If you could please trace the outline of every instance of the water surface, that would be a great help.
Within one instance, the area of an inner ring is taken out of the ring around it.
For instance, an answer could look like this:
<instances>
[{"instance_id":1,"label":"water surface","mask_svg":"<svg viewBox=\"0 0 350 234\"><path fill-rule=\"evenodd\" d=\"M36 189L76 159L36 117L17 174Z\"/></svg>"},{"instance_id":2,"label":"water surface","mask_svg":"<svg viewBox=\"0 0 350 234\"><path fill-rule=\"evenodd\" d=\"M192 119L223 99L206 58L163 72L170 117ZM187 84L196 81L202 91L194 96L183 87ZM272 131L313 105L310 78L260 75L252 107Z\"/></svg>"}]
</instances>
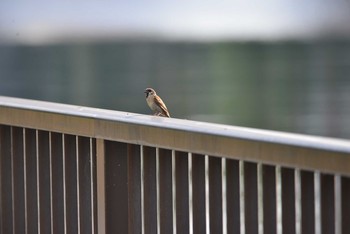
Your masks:
<instances>
[{"instance_id":1,"label":"water surface","mask_svg":"<svg viewBox=\"0 0 350 234\"><path fill-rule=\"evenodd\" d=\"M41 46L0 45L0 95L21 97L147 114L151 114L145 102L143 90L147 87L154 87L167 105L172 117L258 128L344 138L350 138L350 42L345 41L329 42L241 43L173 43L129 41L131 42L118 42L79 44L68 44Z\"/></svg>"}]
</instances>

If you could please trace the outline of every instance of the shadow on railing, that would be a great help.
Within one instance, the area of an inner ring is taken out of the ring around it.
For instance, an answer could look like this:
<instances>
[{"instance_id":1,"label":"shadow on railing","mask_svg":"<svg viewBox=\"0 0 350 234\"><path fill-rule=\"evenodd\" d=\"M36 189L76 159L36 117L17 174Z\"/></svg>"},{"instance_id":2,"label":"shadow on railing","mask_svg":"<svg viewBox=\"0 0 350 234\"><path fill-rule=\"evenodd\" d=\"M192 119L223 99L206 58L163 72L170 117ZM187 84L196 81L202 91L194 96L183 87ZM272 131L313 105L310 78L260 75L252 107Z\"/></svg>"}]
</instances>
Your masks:
<instances>
[{"instance_id":1,"label":"shadow on railing","mask_svg":"<svg viewBox=\"0 0 350 234\"><path fill-rule=\"evenodd\" d=\"M350 141L275 132L120 112L4 97L0 97L0 221L1 233L128 233L225 233L350 233L348 222L350 218Z\"/></svg>"}]
</instances>

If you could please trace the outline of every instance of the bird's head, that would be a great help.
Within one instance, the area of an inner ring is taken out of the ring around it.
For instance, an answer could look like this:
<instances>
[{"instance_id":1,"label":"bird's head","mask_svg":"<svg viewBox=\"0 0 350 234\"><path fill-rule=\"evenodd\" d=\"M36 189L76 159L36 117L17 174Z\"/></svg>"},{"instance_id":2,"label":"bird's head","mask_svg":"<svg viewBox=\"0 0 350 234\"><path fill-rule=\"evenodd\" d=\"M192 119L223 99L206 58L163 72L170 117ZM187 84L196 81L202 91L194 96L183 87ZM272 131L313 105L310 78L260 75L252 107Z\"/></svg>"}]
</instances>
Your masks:
<instances>
[{"instance_id":1,"label":"bird's head","mask_svg":"<svg viewBox=\"0 0 350 234\"><path fill-rule=\"evenodd\" d=\"M146 98L150 95L155 95L156 94L155 90L151 88L146 88L148 89L145 89L144 93L146 94Z\"/></svg>"}]
</instances>

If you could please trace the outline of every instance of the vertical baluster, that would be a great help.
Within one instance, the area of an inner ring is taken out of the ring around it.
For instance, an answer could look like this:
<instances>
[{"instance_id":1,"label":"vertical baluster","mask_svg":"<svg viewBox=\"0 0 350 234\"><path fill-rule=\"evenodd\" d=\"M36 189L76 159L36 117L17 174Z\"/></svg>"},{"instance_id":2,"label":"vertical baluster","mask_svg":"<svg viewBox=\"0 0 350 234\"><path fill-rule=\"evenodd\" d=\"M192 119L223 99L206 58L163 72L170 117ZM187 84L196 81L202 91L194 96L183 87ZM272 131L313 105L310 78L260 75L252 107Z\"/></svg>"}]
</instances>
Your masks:
<instances>
[{"instance_id":1,"label":"vertical baluster","mask_svg":"<svg viewBox=\"0 0 350 234\"><path fill-rule=\"evenodd\" d=\"M53 210L53 175L52 170L53 172L52 163L53 162L52 155L52 149L53 151L52 144L52 132L49 132L49 141L48 139L49 147L49 180L50 185L49 189L50 197L49 195L50 209L50 218L51 234L55 233L54 232L54 228L53 225L54 221L53 214L54 213Z\"/></svg>"},{"instance_id":2,"label":"vertical baluster","mask_svg":"<svg viewBox=\"0 0 350 234\"><path fill-rule=\"evenodd\" d=\"M77 158L76 151L76 136L65 134L64 137L64 180L65 188L66 220L66 227L67 233L78 233L78 223L77 190L77 163L76 156Z\"/></svg>"},{"instance_id":3,"label":"vertical baluster","mask_svg":"<svg viewBox=\"0 0 350 234\"><path fill-rule=\"evenodd\" d=\"M245 191L244 172L244 161L240 160L239 163L239 183L240 189L239 187L239 192L240 200L239 198L240 208L240 232L241 234L245 234L246 233L245 226Z\"/></svg>"},{"instance_id":4,"label":"vertical baluster","mask_svg":"<svg viewBox=\"0 0 350 234\"><path fill-rule=\"evenodd\" d=\"M230 160L226 159L226 188L227 220L227 233L230 234L236 233L240 233L240 192L239 165L239 161L234 160Z\"/></svg>"},{"instance_id":5,"label":"vertical baluster","mask_svg":"<svg viewBox=\"0 0 350 234\"><path fill-rule=\"evenodd\" d=\"M335 233L335 200L334 177L333 175L321 174L321 231L322 233L333 234Z\"/></svg>"},{"instance_id":6,"label":"vertical baluster","mask_svg":"<svg viewBox=\"0 0 350 234\"><path fill-rule=\"evenodd\" d=\"M38 215L37 217L38 233L41 233L41 218L40 211L41 213L40 204L40 200L41 202L40 195L40 172L39 153L39 141L38 130L35 130L35 138L36 156L36 182L37 188L36 186L37 194L36 200L37 204L37 209Z\"/></svg>"},{"instance_id":7,"label":"vertical baluster","mask_svg":"<svg viewBox=\"0 0 350 234\"><path fill-rule=\"evenodd\" d=\"M221 179L222 193L222 224L223 234L227 234L227 195L227 186L226 166L227 160L226 158L222 158L221 163L221 175L222 181Z\"/></svg>"},{"instance_id":8,"label":"vertical baluster","mask_svg":"<svg viewBox=\"0 0 350 234\"><path fill-rule=\"evenodd\" d=\"M156 210L157 230L157 234L160 234L160 181L159 176L160 178L159 171L159 148L156 148L156 205L157 209Z\"/></svg>"},{"instance_id":9,"label":"vertical baluster","mask_svg":"<svg viewBox=\"0 0 350 234\"><path fill-rule=\"evenodd\" d=\"M296 232L296 227L295 200L295 178L294 171L293 169L281 168L281 180L282 210L282 230L283 234L295 234Z\"/></svg>"},{"instance_id":10,"label":"vertical baluster","mask_svg":"<svg viewBox=\"0 0 350 234\"><path fill-rule=\"evenodd\" d=\"M67 186L66 179L67 175L66 168L66 138L64 134L62 134L62 153L63 151L62 160L62 168L63 174L62 172L63 188L63 202L64 220L64 233L66 234L67 232Z\"/></svg>"},{"instance_id":11,"label":"vertical baluster","mask_svg":"<svg viewBox=\"0 0 350 234\"><path fill-rule=\"evenodd\" d=\"M12 192L12 179L11 150L11 127L2 125L0 125L0 190L1 194L0 199L0 233L13 233L13 224L14 226L13 220L12 197L13 197Z\"/></svg>"},{"instance_id":12,"label":"vertical baluster","mask_svg":"<svg viewBox=\"0 0 350 234\"><path fill-rule=\"evenodd\" d=\"M314 209L315 215L315 233L321 233L321 201L322 197L321 190L321 177L320 172L316 171L317 172L314 172L314 201L315 211ZM331 205L330 203L329 205Z\"/></svg>"},{"instance_id":13,"label":"vertical baluster","mask_svg":"<svg viewBox=\"0 0 350 234\"><path fill-rule=\"evenodd\" d=\"M127 163L127 144L118 142L105 141L105 172L106 194L106 233L128 233L128 204Z\"/></svg>"},{"instance_id":14,"label":"vertical baluster","mask_svg":"<svg viewBox=\"0 0 350 234\"><path fill-rule=\"evenodd\" d=\"M92 179L91 165L93 162L91 155L91 139L86 137L77 137L77 174L78 178L77 182L78 190L77 196L78 202L78 218L79 222L78 222L80 233L87 234L92 232L93 225L89 225L94 222L93 218L92 207L92 196L91 192L93 183L91 183Z\"/></svg>"},{"instance_id":15,"label":"vertical baluster","mask_svg":"<svg viewBox=\"0 0 350 234\"><path fill-rule=\"evenodd\" d=\"M350 233L350 224L349 226L350 216L350 178L348 177L341 177L341 218L342 216L341 223L341 232L344 233Z\"/></svg>"},{"instance_id":16,"label":"vertical baluster","mask_svg":"<svg viewBox=\"0 0 350 234\"><path fill-rule=\"evenodd\" d=\"M193 178L192 161L192 153L188 153L188 178L189 200L189 204L188 202L189 208L189 234L193 234L193 197Z\"/></svg>"},{"instance_id":17,"label":"vertical baluster","mask_svg":"<svg viewBox=\"0 0 350 234\"><path fill-rule=\"evenodd\" d=\"M223 232L223 228L222 201L222 169L221 171L222 158L216 157L209 157L209 207L210 229L210 233L218 233L218 234Z\"/></svg>"},{"instance_id":18,"label":"vertical baluster","mask_svg":"<svg viewBox=\"0 0 350 234\"><path fill-rule=\"evenodd\" d=\"M258 165L257 163L257 190L258 196L257 194L258 202L258 232L259 234L263 234L264 232L263 226L264 218L263 211L264 213L263 198L263 166L260 162Z\"/></svg>"},{"instance_id":19,"label":"vertical baluster","mask_svg":"<svg viewBox=\"0 0 350 234\"><path fill-rule=\"evenodd\" d=\"M335 211L335 234L340 234L342 233L341 229L342 223L342 210L341 205L342 207L341 200L341 176L339 175L335 175L334 182L334 193Z\"/></svg>"},{"instance_id":20,"label":"vertical baluster","mask_svg":"<svg viewBox=\"0 0 350 234\"><path fill-rule=\"evenodd\" d=\"M24 173L24 155L23 132L23 128L12 127L11 133L12 137L12 165L13 171L12 169L13 177L13 203L14 201L13 212L14 218L13 222L14 232L17 233L25 233L25 196Z\"/></svg>"},{"instance_id":21,"label":"vertical baluster","mask_svg":"<svg viewBox=\"0 0 350 234\"><path fill-rule=\"evenodd\" d=\"M301 213L301 227L302 233L306 233L310 234L315 233L315 209L314 188L314 174L313 172L305 171L301 171Z\"/></svg>"},{"instance_id":22,"label":"vertical baluster","mask_svg":"<svg viewBox=\"0 0 350 234\"><path fill-rule=\"evenodd\" d=\"M39 231L38 222L39 218L38 203L38 180L37 175L38 177L37 159L36 130L30 129L25 129L25 143L26 173L27 199L26 197L27 211L27 233L32 233L30 232L36 233Z\"/></svg>"},{"instance_id":23,"label":"vertical baluster","mask_svg":"<svg viewBox=\"0 0 350 234\"><path fill-rule=\"evenodd\" d=\"M210 215L209 217L210 210L209 203L210 205L209 196L209 156L207 155L205 155L205 212L206 220L205 218L206 226L206 234L209 234L210 232Z\"/></svg>"},{"instance_id":24,"label":"vertical baluster","mask_svg":"<svg viewBox=\"0 0 350 234\"><path fill-rule=\"evenodd\" d=\"M295 169L294 175L295 179L295 220L295 224L296 234L302 234L302 229L301 225L302 221L302 207L301 196L302 198L301 191L301 172L299 169Z\"/></svg>"},{"instance_id":25,"label":"vertical baluster","mask_svg":"<svg viewBox=\"0 0 350 234\"><path fill-rule=\"evenodd\" d=\"M97 206L97 177L96 179L97 171L97 159L96 161L97 153L97 140L94 138L90 138L90 177L91 189L90 193L91 199L91 206L90 204L91 210L91 221L92 219L91 226L92 234L98 233L97 228L98 227L97 222L97 211L98 213Z\"/></svg>"},{"instance_id":26,"label":"vertical baluster","mask_svg":"<svg viewBox=\"0 0 350 234\"><path fill-rule=\"evenodd\" d=\"M64 168L63 164L64 160L63 155L63 138L62 134L56 133L51 132L51 153L52 187L52 228L55 232L60 233L64 233L65 227L65 215L64 189Z\"/></svg>"},{"instance_id":27,"label":"vertical baluster","mask_svg":"<svg viewBox=\"0 0 350 234\"><path fill-rule=\"evenodd\" d=\"M275 178L276 188L276 233L278 234L282 234L282 177L281 166L276 166L276 174Z\"/></svg>"},{"instance_id":28,"label":"vertical baluster","mask_svg":"<svg viewBox=\"0 0 350 234\"><path fill-rule=\"evenodd\" d=\"M171 150L159 149L159 198L158 196L159 201L160 229L160 233L169 233L169 234L173 232L173 225L172 196L172 154Z\"/></svg>"},{"instance_id":29,"label":"vertical baluster","mask_svg":"<svg viewBox=\"0 0 350 234\"><path fill-rule=\"evenodd\" d=\"M77 215L77 234L80 234L81 232L81 215L80 211L81 207L80 192L80 170L79 150L80 152L79 145L79 137L77 136L75 136L75 145L76 163L76 197Z\"/></svg>"},{"instance_id":30,"label":"vertical baluster","mask_svg":"<svg viewBox=\"0 0 350 234\"><path fill-rule=\"evenodd\" d=\"M176 170L175 172L176 165L175 150L171 150L171 161L172 165L171 169L172 183L172 215L173 219L172 220L173 224L173 228L172 232L173 234L177 234L177 225L176 218L177 214L176 205Z\"/></svg>"},{"instance_id":31,"label":"vertical baluster","mask_svg":"<svg viewBox=\"0 0 350 234\"><path fill-rule=\"evenodd\" d=\"M277 211L276 188L276 169L274 166L270 166L264 165L262 171L263 169L263 221L264 233L269 234L275 234L277 230L277 217L276 213Z\"/></svg>"},{"instance_id":32,"label":"vertical baluster","mask_svg":"<svg viewBox=\"0 0 350 234\"><path fill-rule=\"evenodd\" d=\"M185 234L189 233L189 180L188 167L189 153L183 152L175 151L175 162L176 192L176 227L177 233L181 233Z\"/></svg>"},{"instance_id":33,"label":"vertical baluster","mask_svg":"<svg viewBox=\"0 0 350 234\"><path fill-rule=\"evenodd\" d=\"M96 203L97 207L97 219L98 233L101 234L105 234L106 232L106 191L105 184L106 186L105 178L106 180L105 173L105 140L101 139L96 139L96 184L97 192L96 190L97 199Z\"/></svg>"},{"instance_id":34,"label":"vertical baluster","mask_svg":"<svg viewBox=\"0 0 350 234\"><path fill-rule=\"evenodd\" d=\"M193 233L195 234L202 233L206 233L206 202L205 193L206 195L205 186L205 156L197 154L192 154L192 198L193 228Z\"/></svg>"},{"instance_id":35,"label":"vertical baluster","mask_svg":"<svg viewBox=\"0 0 350 234\"><path fill-rule=\"evenodd\" d=\"M50 233L51 229L51 220L50 215L51 217L50 198L50 168L49 145L49 133L45 131L37 131L37 143L38 149L37 147L38 155L38 176L39 190L38 190L40 201L39 199L40 207L39 205L40 215L40 231L43 233Z\"/></svg>"},{"instance_id":36,"label":"vertical baluster","mask_svg":"<svg viewBox=\"0 0 350 234\"><path fill-rule=\"evenodd\" d=\"M156 149L151 147L143 146L143 198L144 224L143 222L144 230L144 234L153 234L157 233L157 197L156 174Z\"/></svg>"},{"instance_id":37,"label":"vertical baluster","mask_svg":"<svg viewBox=\"0 0 350 234\"><path fill-rule=\"evenodd\" d=\"M128 185L129 213L128 211L129 217L129 233L141 233L142 229L141 230L142 225L141 210L141 163L140 146L138 145L128 144L128 149L127 147L128 153Z\"/></svg>"},{"instance_id":38,"label":"vertical baluster","mask_svg":"<svg viewBox=\"0 0 350 234\"><path fill-rule=\"evenodd\" d=\"M244 162L244 185L245 207L245 227L246 233L258 233L258 201L257 178L257 164L254 163Z\"/></svg>"}]
</instances>

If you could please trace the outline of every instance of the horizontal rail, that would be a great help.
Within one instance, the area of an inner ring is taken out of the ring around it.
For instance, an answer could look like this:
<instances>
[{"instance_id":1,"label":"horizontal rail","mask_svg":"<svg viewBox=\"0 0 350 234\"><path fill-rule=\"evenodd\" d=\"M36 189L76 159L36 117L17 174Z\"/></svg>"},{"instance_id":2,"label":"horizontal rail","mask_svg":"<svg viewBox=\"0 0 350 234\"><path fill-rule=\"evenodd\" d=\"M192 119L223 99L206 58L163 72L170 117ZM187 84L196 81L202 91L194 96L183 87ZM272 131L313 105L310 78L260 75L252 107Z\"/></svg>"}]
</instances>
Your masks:
<instances>
[{"instance_id":1,"label":"horizontal rail","mask_svg":"<svg viewBox=\"0 0 350 234\"><path fill-rule=\"evenodd\" d=\"M0 124L64 133L96 138L150 146L208 155L221 156L228 158L281 166L332 173L350 175L350 141L323 137L318 137L239 127L170 118L163 118L139 114L69 105L7 97L0 97Z\"/></svg>"}]
</instances>

